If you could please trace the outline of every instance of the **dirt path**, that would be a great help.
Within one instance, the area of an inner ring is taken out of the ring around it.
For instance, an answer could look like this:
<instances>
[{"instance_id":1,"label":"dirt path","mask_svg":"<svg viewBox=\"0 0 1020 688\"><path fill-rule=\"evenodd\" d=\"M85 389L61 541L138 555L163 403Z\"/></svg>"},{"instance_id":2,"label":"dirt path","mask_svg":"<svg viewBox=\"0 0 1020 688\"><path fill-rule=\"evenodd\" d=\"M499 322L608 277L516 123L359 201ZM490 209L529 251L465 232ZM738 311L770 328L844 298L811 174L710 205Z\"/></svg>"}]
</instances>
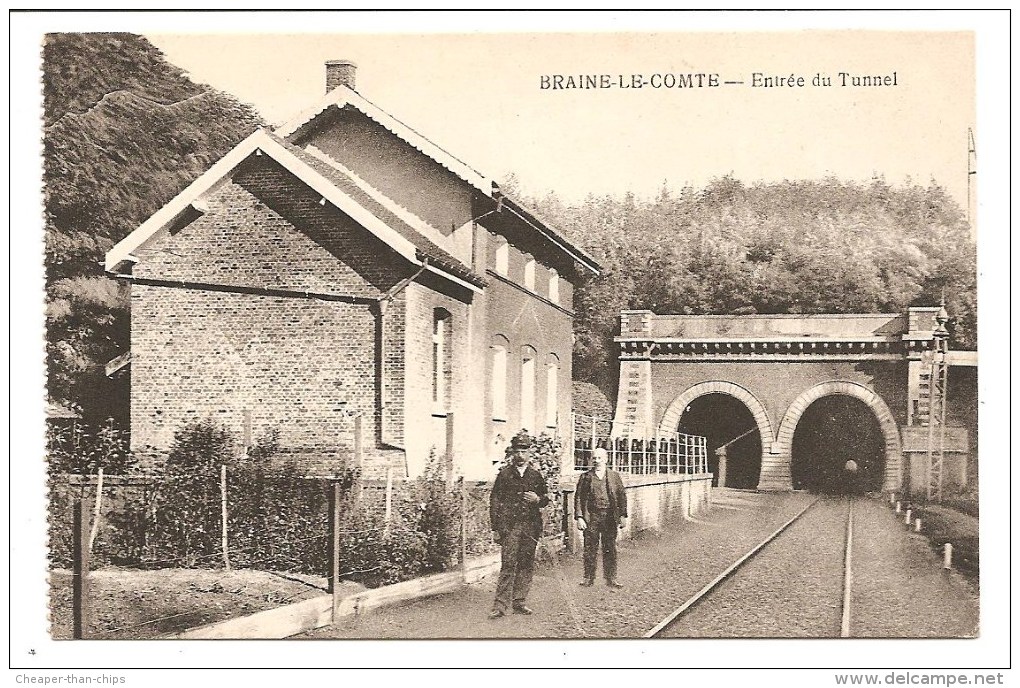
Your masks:
<instances>
[{"instance_id":1,"label":"dirt path","mask_svg":"<svg viewBox=\"0 0 1020 688\"><path fill-rule=\"evenodd\" d=\"M878 501L861 499L855 506L854 553L854 590L850 633L855 637L973 637L978 633L979 603L976 584L953 572L943 571L939 558L923 535L911 533L898 515Z\"/></svg>"}]
</instances>

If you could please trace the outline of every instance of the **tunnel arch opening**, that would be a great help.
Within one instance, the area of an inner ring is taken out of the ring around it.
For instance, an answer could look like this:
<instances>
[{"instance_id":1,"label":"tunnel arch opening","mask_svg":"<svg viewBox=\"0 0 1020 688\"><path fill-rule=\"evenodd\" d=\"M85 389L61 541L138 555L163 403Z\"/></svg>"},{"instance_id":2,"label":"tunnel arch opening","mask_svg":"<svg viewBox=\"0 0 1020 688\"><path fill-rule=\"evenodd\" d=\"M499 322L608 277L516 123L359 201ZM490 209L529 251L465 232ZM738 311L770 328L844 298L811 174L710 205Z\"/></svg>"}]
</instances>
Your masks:
<instances>
[{"instance_id":1,"label":"tunnel arch opening","mask_svg":"<svg viewBox=\"0 0 1020 688\"><path fill-rule=\"evenodd\" d=\"M806 408L798 420L793 434L791 450L791 476L794 489L830 494L861 494L882 489L886 465L886 441L880 421L875 412L865 401L850 395L832 394L817 398Z\"/></svg>"},{"instance_id":2,"label":"tunnel arch opening","mask_svg":"<svg viewBox=\"0 0 1020 688\"><path fill-rule=\"evenodd\" d=\"M723 392L713 392L701 395L690 401L683 410L676 429L680 432L705 437L708 450L709 471L714 475L713 485L744 489L757 489L760 476L762 449L761 434L754 414L742 400ZM725 448L725 470L720 472L720 460L717 451L721 446Z\"/></svg>"}]
</instances>

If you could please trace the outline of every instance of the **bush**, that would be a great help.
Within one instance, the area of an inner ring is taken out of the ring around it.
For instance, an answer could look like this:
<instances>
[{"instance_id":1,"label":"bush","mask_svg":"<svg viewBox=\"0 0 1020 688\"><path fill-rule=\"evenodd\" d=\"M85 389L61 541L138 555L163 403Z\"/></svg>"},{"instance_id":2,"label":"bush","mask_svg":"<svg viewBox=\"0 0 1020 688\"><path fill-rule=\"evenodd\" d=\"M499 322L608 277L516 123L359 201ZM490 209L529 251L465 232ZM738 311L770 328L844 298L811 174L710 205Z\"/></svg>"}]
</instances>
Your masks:
<instances>
[{"instance_id":1,"label":"bush","mask_svg":"<svg viewBox=\"0 0 1020 688\"><path fill-rule=\"evenodd\" d=\"M410 526L424 537L423 570L427 572L441 572L457 566L460 555L460 538L461 510L459 486L452 490L446 483L443 463L438 460L433 452L422 476L413 481L409 487L408 507L404 516Z\"/></svg>"},{"instance_id":2,"label":"bush","mask_svg":"<svg viewBox=\"0 0 1020 688\"><path fill-rule=\"evenodd\" d=\"M100 467L108 474L124 474L135 468L136 461L129 451L127 434L111 419L100 427L76 421L69 425L47 424L46 430L48 466L49 474L95 474Z\"/></svg>"},{"instance_id":3,"label":"bush","mask_svg":"<svg viewBox=\"0 0 1020 688\"><path fill-rule=\"evenodd\" d=\"M398 518L391 522L389 532L385 532L383 520L377 513L356 509L347 513L341 521L340 569L342 578L359 581L370 587L374 587L410 579L420 575L426 570L427 537L404 519Z\"/></svg>"}]
</instances>

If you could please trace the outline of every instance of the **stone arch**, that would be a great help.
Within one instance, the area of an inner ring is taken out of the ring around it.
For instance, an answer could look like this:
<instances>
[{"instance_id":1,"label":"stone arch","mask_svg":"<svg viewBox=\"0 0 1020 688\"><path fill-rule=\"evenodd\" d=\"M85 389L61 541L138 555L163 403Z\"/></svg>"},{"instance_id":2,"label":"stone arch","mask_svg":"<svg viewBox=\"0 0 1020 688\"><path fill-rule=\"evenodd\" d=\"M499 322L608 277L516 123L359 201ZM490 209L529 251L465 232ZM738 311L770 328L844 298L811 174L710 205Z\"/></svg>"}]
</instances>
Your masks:
<instances>
[{"instance_id":1,"label":"stone arch","mask_svg":"<svg viewBox=\"0 0 1020 688\"><path fill-rule=\"evenodd\" d=\"M847 381L829 381L814 386L797 397L788 409L781 423L777 436L778 458L786 476L790 477L792 469L792 454L793 436L800 418L813 402L825 396L842 395L854 397L865 403L876 416L885 440L885 464L883 482L883 491L890 491L899 489L901 478L901 461L902 453L898 425L887 404L876 392L861 384Z\"/></svg>"},{"instance_id":2,"label":"stone arch","mask_svg":"<svg viewBox=\"0 0 1020 688\"><path fill-rule=\"evenodd\" d=\"M725 394L742 401L752 414L760 435L762 451L761 462L762 475L765 475L767 454L774 438L773 428L766 409L759 399L745 388L731 382L714 380L695 384L674 398L665 411L659 423L659 431L664 434L675 432L686 407L699 397L715 393Z\"/></svg>"}]
</instances>

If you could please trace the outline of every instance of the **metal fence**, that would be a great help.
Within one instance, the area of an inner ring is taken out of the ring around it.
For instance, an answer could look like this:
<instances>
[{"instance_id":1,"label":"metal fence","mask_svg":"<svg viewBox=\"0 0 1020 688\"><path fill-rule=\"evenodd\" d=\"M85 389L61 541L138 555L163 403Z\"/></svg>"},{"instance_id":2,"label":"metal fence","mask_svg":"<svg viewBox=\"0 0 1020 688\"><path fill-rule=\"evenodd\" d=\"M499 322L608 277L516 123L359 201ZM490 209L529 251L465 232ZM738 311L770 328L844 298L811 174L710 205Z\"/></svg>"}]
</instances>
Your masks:
<instances>
[{"instance_id":1,"label":"metal fence","mask_svg":"<svg viewBox=\"0 0 1020 688\"><path fill-rule=\"evenodd\" d=\"M663 433L657 428L640 427L633 424L618 423L609 419L574 413L572 417L573 461L575 470L585 470L592 465L592 455L595 448L603 448L607 450L609 467L621 472L633 474L695 474L708 472L707 446L705 437L676 432Z\"/></svg>"}]
</instances>

